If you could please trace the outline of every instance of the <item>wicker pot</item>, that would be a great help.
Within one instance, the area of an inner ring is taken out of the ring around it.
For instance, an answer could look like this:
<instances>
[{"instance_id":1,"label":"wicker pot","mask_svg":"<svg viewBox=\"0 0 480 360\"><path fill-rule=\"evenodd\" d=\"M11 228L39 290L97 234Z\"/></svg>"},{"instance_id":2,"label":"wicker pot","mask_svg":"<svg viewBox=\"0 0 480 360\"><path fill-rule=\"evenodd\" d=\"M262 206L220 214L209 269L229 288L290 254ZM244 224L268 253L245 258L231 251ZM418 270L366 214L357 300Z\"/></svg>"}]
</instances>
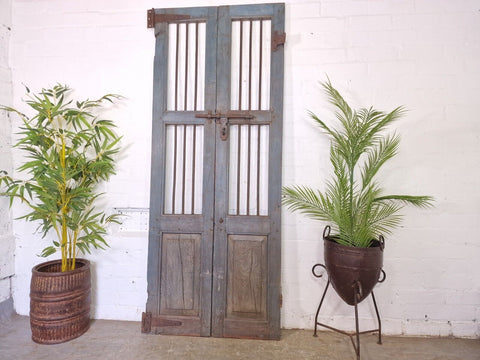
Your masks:
<instances>
[{"instance_id":1,"label":"wicker pot","mask_svg":"<svg viewBox=\"0 0 480 360\"><path fill-rule=\"evenodd\" d=\"M358 304L369 295L379 280L382 271L384 242L375 240L370 248L361 248L345 246L337 243L334 237L329 236L330 229L327 225L324 232L324 254L325 264L331 284L338 294L347 304L351 305Z\"/></svg>"},{"instance_id":2,"label":"wicker pot","mask_svg":"<svg viewBox=\"0 0 480 360\"><path fill-rule=\"evenodd\" d=\"M32 273L30 297L30 321L33 341L43 344L55 344L65 342L78 337L88 330L90 321L91 282L90 267L90 261L83 259L76 259L76 270L61 273L61 260L56 260L43 263L36 266L32 269Z\"/></svg>"}]
</instances>

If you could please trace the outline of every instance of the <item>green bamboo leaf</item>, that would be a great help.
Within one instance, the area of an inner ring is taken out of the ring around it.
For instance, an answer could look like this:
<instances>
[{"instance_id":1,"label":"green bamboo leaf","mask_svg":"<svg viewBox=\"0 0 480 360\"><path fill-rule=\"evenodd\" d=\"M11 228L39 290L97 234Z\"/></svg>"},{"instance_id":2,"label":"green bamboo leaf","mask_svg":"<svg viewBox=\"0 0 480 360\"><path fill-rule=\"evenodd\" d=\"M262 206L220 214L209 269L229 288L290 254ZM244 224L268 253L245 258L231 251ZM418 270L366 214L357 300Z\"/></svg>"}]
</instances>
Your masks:
<instances>
[{"instance_id":1,"label":"green bamboo leaf","mask_svg":"<svg viewBox=\"0 0 480 360\"><path fill-rule=\"evenodd\" d=\"M103 194L98 191L98 184L115 173L115 156L118 152L120 138L113 130L115 123L110 120L97 120L104 102L112 102L118 98L110 93L97 100L71 100L69 86L57 84L52 88L43 89L36 94L29 94L26 103L34 113L31 118L12 108L0 106L0 109L17 114L22 122L17 134L19 139L14 145L24 153L26 159L17 170L21 173L28 174L29 181L11 179L5 171L0 170L0 193L9 196L11 205L16 198L30 206L30 211L19 218L38 223L37 231L44 237L52 231L60 237L53 241L53 245L42 250L42 256L48 256L61 247L72 253L80 252L89 253L91 248L104 248L108 246L105 237L107 233L105 226L111 222L119 222L120 218L113 215L108 217L103 211L94 211L96 200ZM67 227L69 236L63 239L61 228L64 223ZM78 234L77 249L73 249L73 233Z\"/></svg>"},{"instance_id":2,"label":"green bamboo leaf","mask_svg":"<svg viewBox=\"0 0 480 360\"><path fill-rule=\"evenodd\" d=\"M41 254L39 255L42 257L47 257L54 254L58 250L55 247L51 246L49 246L42 250Z\"/></svg>"}]
</instances>

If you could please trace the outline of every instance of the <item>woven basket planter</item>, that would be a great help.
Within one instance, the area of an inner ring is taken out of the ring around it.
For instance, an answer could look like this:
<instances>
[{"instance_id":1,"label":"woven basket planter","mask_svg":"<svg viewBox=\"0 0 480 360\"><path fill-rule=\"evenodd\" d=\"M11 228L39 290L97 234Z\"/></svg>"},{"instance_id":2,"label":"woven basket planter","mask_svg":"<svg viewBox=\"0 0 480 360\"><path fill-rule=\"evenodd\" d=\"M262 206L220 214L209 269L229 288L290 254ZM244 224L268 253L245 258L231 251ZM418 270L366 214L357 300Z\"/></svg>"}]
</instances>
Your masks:
<instances>
[{"instance_id":1,"label":"woven basket planter","mask_svg":"<svg viewBox=\"0 0 480 360\"><path fill-rule=\"evenodd\" d=\"M33 341L42 344L55 344L65 342L78 337L88 330L90 321L91 282L90 261L83 259L76 259L76 270L61 273L61 260L56 260L43 263L36 266L32 269L32 273L30 297L30 321Z\"/></svg>"}]
</instances>

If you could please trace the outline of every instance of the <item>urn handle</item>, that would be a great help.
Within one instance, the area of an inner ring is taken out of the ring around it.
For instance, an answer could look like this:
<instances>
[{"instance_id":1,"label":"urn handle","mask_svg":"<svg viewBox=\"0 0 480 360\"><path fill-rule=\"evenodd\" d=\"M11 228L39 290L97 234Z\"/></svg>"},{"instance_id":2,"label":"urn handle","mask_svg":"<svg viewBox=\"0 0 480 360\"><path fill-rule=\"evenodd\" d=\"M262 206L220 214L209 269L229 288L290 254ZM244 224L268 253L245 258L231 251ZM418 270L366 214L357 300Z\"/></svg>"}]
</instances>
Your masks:
<instances>
[{"instance_id":1,"label":"urn handle","mask_svg":"<svg viewBox=\"0 0 480 360\"><path fill-rule=\"evenodd\" d=\"M328 224L327 226L325 226L323 233L323 239L325 240L329 237L331 228Z\"/></svg>"},{"instance_id":2,"label":"urn handle","mask_svg":"<svg viewBox=\"0 0 480 360\"><path fill-rule=\"evenodd\" d=\"M378 283L382 283L384 282L386 278L386 274L384 270L382 268L381 270L381 274L379 274L383 276L378 278L380 279L377 280Z\"/></svg>"},{"instance_id":3,"label":"urn handle","mask_svg":"<svg viewBox=\"0 0 480 360\"><path fill-rule=\"evenodd\" d=\"M385 247L385 240L383 236L384 235L379 235L379 241L381 250L383 251Z\"/></svg>"}]
</instances>

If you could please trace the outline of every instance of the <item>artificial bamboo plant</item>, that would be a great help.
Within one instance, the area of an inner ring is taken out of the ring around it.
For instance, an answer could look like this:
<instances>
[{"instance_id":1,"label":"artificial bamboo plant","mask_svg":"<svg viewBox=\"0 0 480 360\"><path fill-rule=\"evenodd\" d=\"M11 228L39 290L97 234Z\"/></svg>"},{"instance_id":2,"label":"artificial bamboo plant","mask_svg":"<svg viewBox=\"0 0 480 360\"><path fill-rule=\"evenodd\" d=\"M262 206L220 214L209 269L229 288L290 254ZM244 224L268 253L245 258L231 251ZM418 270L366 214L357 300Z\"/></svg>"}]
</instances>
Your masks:
<instances>
[{"instance_id":1,"label":"artificial bamboo plant","mask_svg":"<svg viewBox=\"0 0 480 360\"><path fill-rule=\"evenodd\" d=\"M322 84L331 104L336 108L335 114L339 124L337 129L329 126L312 112L308 114L331 139L330 158L334 174L331 180L326 183L326 190L322 191L299 185L284 187L282 191L282 202L291 210L305 214L311 218L329 222L332 226L333 238L342 245L357 247L369 247L374 239L384 234L388 234L401 223L400 209L409 204L420 207L432 206L433 198L429 196L386 195L375 177L382 166L398 153L400 138L396 133L385 134L387 127L404 114L404 107L399 107L388 113L370 108L352 109L336 89L328 81Z\"/></svg>"},{"instance_id":2,"label":"artificial bamboo plant","mask_svg":"<svg viewBox=\"0 0 480 360\"><path fill-rule=\"evenodd\" d=\"M108 245L105 240L107 223L118 222L118 214L107 216L104 211L95 210L95 202L101 194L98 190L98 184L109 179L115 172L115 155L119 150L120 137L114 133L115 124L110 120L104 120L97 116L107 102L112 102L119 97L110 93L97 100L73 101L69 100L70 90L67 86L57 85L50 89L42 89L38 94L31 94L27 87L27 103L34 112L32 118L10 107L0 106L0 110L5 110L19 115L22 121L18 142L13 146L26 152L25 162L18 168L19 172L26 174L27 180L13 178L4 171L0 171L0 179L1 193L10 197L10 206L15 198L19 199L30 208L30 212L21 217L29 221L41 221L37 229L45 236L52 231L56 234L57 240L53 240L53 245L46 247L40 255L46 257L60 250L62 259L62 271L75 270L75 260L78 252L90 253L90 247L103 249Z\"/></svg>"}]
</instances>

